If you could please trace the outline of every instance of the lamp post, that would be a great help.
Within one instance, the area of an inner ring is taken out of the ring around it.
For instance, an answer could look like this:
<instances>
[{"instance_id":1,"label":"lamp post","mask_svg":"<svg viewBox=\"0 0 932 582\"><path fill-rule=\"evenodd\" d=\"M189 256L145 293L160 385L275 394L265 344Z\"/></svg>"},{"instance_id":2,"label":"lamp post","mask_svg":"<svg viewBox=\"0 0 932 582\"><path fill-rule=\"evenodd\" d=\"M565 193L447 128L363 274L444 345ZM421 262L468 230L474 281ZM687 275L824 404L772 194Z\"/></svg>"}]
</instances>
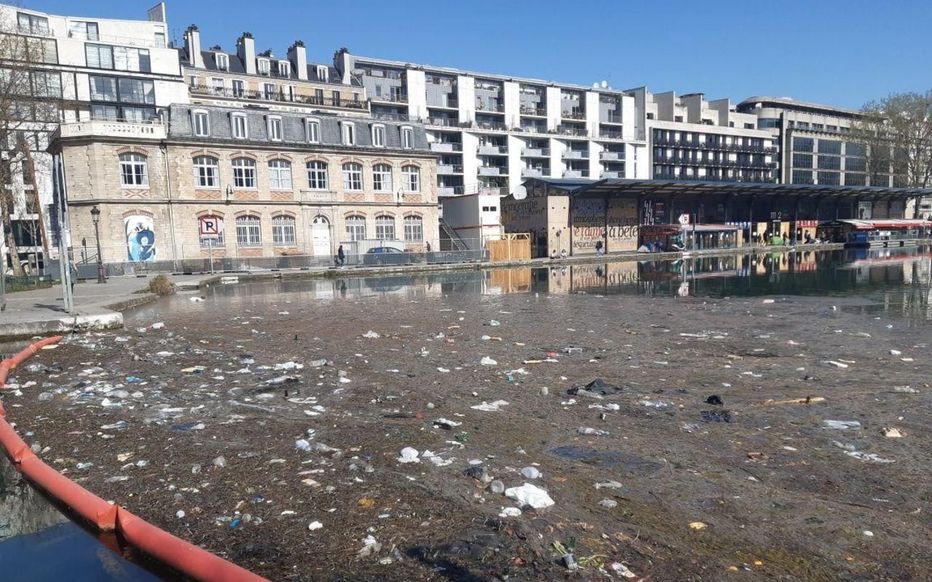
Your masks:
<instances>
[{"instance_id":1,"label":"lamp post","mask_svg":"<svg viewBox=\"0 0 932 582\"><path fill-rule=\"evenodd\" d=\"M91 210L92 220L94 225L97 250L97 262L98 284L106 283L106 278L102 258L102 253L99 232L100 211L97 205L94 205Z\"/></svg>"}]
</instances>

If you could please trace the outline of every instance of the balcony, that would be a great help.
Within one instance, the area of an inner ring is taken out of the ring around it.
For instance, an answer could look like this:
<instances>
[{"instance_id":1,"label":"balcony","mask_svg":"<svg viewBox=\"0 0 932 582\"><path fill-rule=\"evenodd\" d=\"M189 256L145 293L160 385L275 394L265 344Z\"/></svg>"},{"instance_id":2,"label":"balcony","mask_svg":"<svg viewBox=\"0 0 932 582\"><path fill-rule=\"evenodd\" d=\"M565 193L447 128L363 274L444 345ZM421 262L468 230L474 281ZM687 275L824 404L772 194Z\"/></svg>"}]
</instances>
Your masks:
<instances>
[{"instance_id":1,"label":"balcony","mask_svg":"<svg viewBox=\"0 0 932 582\"><path fill-rule=\"evenodd\" d=\"M542 117L546 116L546 111L544 107L534 106L522 104L520 108L520 115L537 116Z\"/></svg>"},{"instance_id":2,"label":"balcony","mask_svg":"<svg viewBox=\"0 0 932 582\"><path fill-rule=\"evenodd\" d=\"M507 148L503 146L491 145L479 145L476 152L480 155L507 155Z\"/></svg>"},{"instance_id":3,"label":"balcony","mask_svg":"<svg viewBox=\"0 0 932 582\"><path fill-rule=\"evenodd\" d=\"M338 195L336 192L327 190L315 190L301 189L299 192L299 201L306 203L332 203L338 201Z\"/></svg>"},{"instance_id":4,"label":"balcony","mask_svg":"<svg viewBox=\"0 0 932 582\"><path fill-rule=\"evenodd\" d=\"M455 127L459 126L459 120L445 117L429 117L426 124L431 125L445 127Z\"/></svg>"},{"instance_id":5,"label":"balcony","mask_svg":"<svg viewBox=\"0 0 932 582\"><path fill-rule=\"evenodd\" d=\"M586 178L590 175L588 170L569 169L564 171L563 176L565 178Z\"/></svg>"},{"instance_id":6,"label":"balcony","mask_svg":"<svg viewBox=\"0 0 932 582\"><path fill-rule=\"evenodd\" d=\"M619 125L622 124L622 119L620 115L610 113L610 114L604 117L605 118L600 118L600 123L611 124L615 124Z\"/></svg>"},{"instance_id":7,"label":"balcony","mask_svg":"<svg viewBox=\"0 0 932 582\"><path fill-rule=\"evenodd\" d=\"M374 101L404 104L408 102L408 97L406 93L397 93L391 94L387 95L382 95L372 96L370 100Z\"/></svg>"},{"instance_id":8,"label":"balcony","mask_svg":"<svg viewBox=\"0 0 932 582\"><path fill-rule=\"evenodd\" d=\"M561 114L563 119L574 120L585 120L586 115L584 111L580 110L575 110L567 111L563 110Z\"/></svg>"},{"instance_id":9,"label":"balcony","mask_svg":"<svg viewBox=\"0 0 932 582\"><path fill-rule=\"evenodd\" d=\"M499 176L507 174L507 169L497 166L482 166L478 168L478 174L481 176Z\"/></svg>"},{"instance_id":10,"label":"balcony","mask_svg":"<svg viewBox=\"0 0 932 582\"><path fill-rule=\"evenodd\" d=\"M439 186L437 189L438 196L452 196L456 195L456 188L451 186Z\"/></svg>"},{"instance_id":11,"label":"balcony","mask_svg":"<svg viewBox=\"0 0 932 582\"><path fill-rule=\"evenodd\" d=\"M527 124L521 126L520 129L521 132L530 133L547 133L548 130L545 124Z\"/></svg>"},{"instance_id":12,"label":"balcony","mask_svg":"<svg viewBox=\"0 0 932 582\"><path fill-rule=\"evenodd\" d=\"M480 129L491 130L498 130L502 131L507 130L507 126L503 123L499 122L481 121L477 121L474 125Z\"/></svg>"},{"instance_id":13,"label":"balcony","mask_svg":"<svg viewBox=\"0 0 932 582\"><path fill-rule=\"evenodd\" d=\"M600 179L618 179L623 177L621 172L617 171L603 171L600 175Z\"/></svg>"},{"instance_id":14,"label":"balcony","mask_svg":"<svg viewBox=\"0 0 932 582\"><path fill-rule=\"evenodd\" d=\"M540 177L544 174L544 170L540 168L522 168L521 173L521 178L531 178Z\"/></svg>"},{"instance_id":15,"label":"balcony","mask_svg":"<svg viewBox=\"0 0 932 582\"><path fill-rule=\"evenodd\" d=\"M623 135L621 130L609 130L603 129L599 131L599 137L605 139L622 139Z\"/></svg>"},{"instance_id":16,"label":"balcony","mask_svg":"<svg viewBox=\"0 0 932 582\"><path fill-rule=\"evenodd\" d=\"M449 98L442 102L428 102L427 107L430 108L437 108L458 109L458 100L454 98Z\"/></svg>"},{"instance_id":17,"label":"balcony","mask_svg":"<svg viewBox=\"0 0 932 582\"><path fill-rule=\"evenodd\" d=\"M550 153L549 148L525 148L522 152L522 157L549 157Z\"/></svg>"},{"instance_id":18,"label":"balcony","mask_svg":"<svg viewBox=\"0 0 932 582\"><path fill-rule=\"evenodd\" d=\"M586 129L572 126L559 125L556 129L556 133L563 135L583 137L587 137L588 133Z\"/></svg>"},{"instance_id":19,"label":"balcony","mask_svg":"<svg viewBox=\"0 0 932 582\"><path fill-rule=\"evenodd\" d=\"M477 103L476 110L477 112L488 113L488 112L495 113L504 113L504 103L481 103Z\"/></svg>"},{"instance_id":20,"label":"balcony","mask_svg":"<svg viewBox=\"0 0 932 582\"><path fill-rule=\"evenodd\" d=\"M188 86L189 92L193 95L199 95L219 98L258 101L271 101L301 104L362 110L369 109L366 101L347 99L334 99L330 97L320 97L304 95L294 95L293 99L283 92L279 91L268 93L251 90L235 90L227 88L218 88L202 86Z\"/></svg>"},{"instance_id":21,"label":"balcony","mask_svg":"<svg viewBox=\"0 0 932 582\"><path fill-rule=\"evenodd\" d=\"M624 160L624 153L620 152L606 150L602 150L599 155L600 159L604 161L620 161Z\"/></svg>"},{"instance_id":22,"label":"balcony","mask_svg":"<svg viewBox=\"0 0 932 582\"><path fill-rule=\"evenodd\" d=\"M563 154L563 159L572 160L580 160L589 158L589 152L585 151L570 149L566 149Z\"/></svg>"},{"instance_id":23,"label":"balcony","mask_svg":"<svg viewBox=\"0 0 932 582\"><path fill-rule=\"evenodd\" d=\"M105 120L93 120L82 122L61 124L58 130L60 137L66 138L92 136L164 140L167 136L166 126L159 122L149 123L142 123Z\"/></svg>"},{"instance_id":24,"label":"balcony","mask_svg":"<svg viewBox=\"0 0 932 582\"><path fill-rule=\"evenodd\" d=\"M462 151L462 143L446 142L430 142L430 150L436 152L458 152Z\"/></svg>"},{"instance_id":25,"label":"balcony","mask_svg":"<svg viewBox=\"0 0 932 582\"><path fill-rule=\"evenodd\" d=\"M438 175L449 175L462 174L463 170L462 165L450 164L442 164L437 166L437 171Z\"/></svg>"}]
</instances>

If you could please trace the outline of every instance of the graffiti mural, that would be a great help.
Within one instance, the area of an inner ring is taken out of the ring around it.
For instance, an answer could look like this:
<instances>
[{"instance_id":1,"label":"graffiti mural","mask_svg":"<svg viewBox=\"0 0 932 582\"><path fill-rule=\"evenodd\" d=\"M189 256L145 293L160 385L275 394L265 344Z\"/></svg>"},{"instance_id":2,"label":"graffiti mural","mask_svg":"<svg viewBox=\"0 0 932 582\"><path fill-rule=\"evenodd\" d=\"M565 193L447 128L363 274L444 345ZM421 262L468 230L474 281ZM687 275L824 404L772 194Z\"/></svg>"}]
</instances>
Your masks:
<instances>
[{"instance_id":1,"label":"graffiti mural","mask_svg":"<svg viewBox=\"0 0 932 582\"><path fill-rule=\"evenodd\" d=\"M572 227L572 250L574 255L579 254L596 253L598 248L603 248L605 241L605 202L601 199L592 199L580 198L573 200L571 221Z\"/></svg>"},{"instance_id":2,"label":"graffiti mural","mask_svg":"<svg viewBox=\"0 0 932 582\"><path fill-rule=\"evenodd\" d=\"M124 223L128 258L129 262L150 262L155 261L156 255L155 237L153 220L150 216L134 215L124 219Z\"/></svg>"},{"instance_id":3,"label":"graffiti mural","mask_svg":"<svg viewBox=\"0 0 932 582\"><path fill-rule=\"evenodd\" d=\"M607 222L608 226L607 237L607 243L608 251L613 252L637 249L639 232L638 219L638 210L636 201L632 199L616 199L610 200L607 212Z\"/></svg>"}]
</instances>

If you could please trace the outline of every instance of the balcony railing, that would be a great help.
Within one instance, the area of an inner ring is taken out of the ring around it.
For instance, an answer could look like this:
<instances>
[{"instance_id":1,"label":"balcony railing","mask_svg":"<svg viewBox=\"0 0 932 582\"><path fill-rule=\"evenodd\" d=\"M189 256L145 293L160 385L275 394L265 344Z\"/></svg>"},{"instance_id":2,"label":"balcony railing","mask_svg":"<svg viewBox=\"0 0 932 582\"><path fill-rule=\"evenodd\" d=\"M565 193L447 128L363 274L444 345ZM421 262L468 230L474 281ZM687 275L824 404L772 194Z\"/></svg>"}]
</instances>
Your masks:
<instances>
[{"instance_id":1,"label":"balcony railing","mask_svg":"<svg viewBox=\"0 0 932 582\"><path fill-rule=\"evenodd\" d=\"M236 90L228 88L218 88L206 86L189 86L189 92L193 94L225 98L264 101L271 101L302 104L363 110L368 109L368 103L364 101L356 101L349 99L335 99L331 97L322 97L302 95L294 95L294 99L284 92L276 91L268 93L252 90Z\"/></svg>"},{"instance_id":2,"label":"balcony railing","mask_svg":"<svg viewBox=\"0 0 932 582\"><path fill-rule=\"evenodd\" d=\"M427 121L428 125L442 126L445 127L454 127L459 125L461 123L456 119L449 118L443 117L429 117Z\"/></svg>"},{"instance_id":3,"label":"balcony railing","mask_svg":"<svg viewBox=\"0 0 932 582\"><path fill-rule=\"evenodd\" d=\"M93 120L73 123L64 123L59 126L58 132L62 138L92 136L156 139L167 139L167 130L165 125L159 122L144 123L126 121L108 120Z\"/></svg>"},{"instance_id":4,"label":"balcony railing","mask_svg":"<svg viewBox=\"0 0 932 582\"><path fill-rule=\"evenodd\" d=\"M600 138L611 139L622 139L623 135L620 130L616 131L606 130L600 130L599 135Z\"/></svg>"},{"instance_id":5,"label":"balcony railing","mask_svg":"<svg viewBox=\"0 0 932 582\"><path fill-rule=\"evenodd\" d=\"M477 169L480 176L496 176L503 175L507 174L507 169L502 167L496 166L481 166Z\"/></svg>"},{"instance_id":6,"label":"balcony railing","mask_svg":"<svg viewBox=\"0 0 932 582\"><path fill-rule=\"evenodd\" d=\"M430 147L431 151L440 152L457 152L462 151L462 143L442 142L431 142Z\"/></svg>"},{"instance_id":7,"label":"balcony railing","mask_svg":"<svg viewBox=\"0 0 932 582\"><path fill-rule=\"evenodd\" d=\"M621 172L615 171L604 171L600 173L600 178L605 179L617 179L622 177Z\"/></svg>"},{"instance_id":8,"label":"balcony railing","mask_svg":"<svg viewBox=\"0 0 932 582\"><path fill-rule=\"evenodd\" d=\"M589 159L589 152L585 151L570 149L566 149L563 154L563 159Z\"/></svg>"},{"instance_id":9,"label":"balcony railing","mask_svg":"<svg viewBox=\"0 0 932 582\"><path fill-rule=\"evenodd\" d=\"M476 112L504 112L504 103L494 103L492 104L480 102L476 106Z\"/></svg>"},{"instance_id":10,"label":"balcony railing","mask_svg":"<svg viewBox=\"0 0 932 582\"><path fill-rule=\"evenodd\" d=\"M479 145L476 152L480 155L507 155L507 148L503 146L493 145Z\"/></svg>"},{"instance_id":11,"label":"balcony railing","mask_svg":"<svg viewBox=\"0 0 932 582\"><path fill-rule=\"evenodd\" d=\"M579 110L575 110L567 111L563 110L561 115L564 119L579 120L584 120L586 116L584 111Z\"/></svg>"},{"instance_id":12,"label":"balcony railing","mask_svg":"<svg viewBox=\"0 0 932 582\"><path fill-rule=\"evenodd\" d=\"M524 148L521 154L525 157L549 157L550 153L549 148Z\"/></svg>"},{"instance_id":13,"label":"balcony railing","mask_svg":"<svg viewBox=\"0 0 932 582\"><path fill-rule=\"evenodd\" d=\"M563 176L565 178L586 178L590 175L588 170L569 169L564 171Z\"/></svg>"},{"instance_id":14,"label":"balcony railing","mask_svg":"<svg viewBox=\"0 0 932 582\"><path fill-rule=\"evenodd\" d=\"M536 177L540 177L544 174L545 170L541 168L522 168L521 172L521 176L525 178ZM549 171L546 172L549 173Z\"/></svg>"},{"instance_id":15,"label":"balcony railing","mask_svg":"<svg viewBox=\"0 0 932 582\"><path fill-rule=\"evenodd\" d=\"M478 121L474 124L481 129L494 130L507 130L507 126L503 123L500 122Z\"/></svg>"},{"instance_id":16,"label":"balcony railing","mask_svg":"<svg viewBox=\"0 0 932 582\"><path fill-rule=\"evenodd\" d=\"M620 115L610 113L605 117L600 119L600 123L621 124L622 120Z\"/></svg>"},{"instance_id":17,"label":"balcony railing","mask_svg":"<svg viewBox=\"0 0 932 582\"><path fill-rule=\"evenodd\" d=\"M404 93L400 94L393 94L373 96L370 98L374 101L388 102L397 103L408 103L408 96Z\"/></svg>"},{"instance_id":18,"label":"balcony railing","mask_svg":"<svg viewBox=\"0 0 932 582\"><path fill-rule=\"evenodd\" d=\"M428 102L427 106L435 108L458 108L458 99L447 99L445 103L432 102Z\"/></svg>"},{"instance_id":19,"label":"balcony railing","mask_svg":"<svg viewBox=\"0 0 932 582\"><path fill-rule=\"evenodd\" d=\"M606 150L600 151L600 160L608 160L610 161L615 160L623 160L624 158L622 152L618 152Z\"/></svg>"},{"instance_id":20,"label":"balcony railing","mask_svg":"<svg viewBox=\"0 0 932 582\"><path fill-rule=\"evenodd\" d=\"M437 173L445 175L461 174L463 173L463 169L462 165L448 164L437 165Z\"/></svg>"},{"instance_id":21,"label":"balcony railing","mask_svg":"<svg viewBox=\"0 0 932 582\"><path fill-rule=\"evenodd\" d=\"M453 196L457 194L457 190L456 187L448 186L438 186L437 191L439 196Z\"/></svg>"},{"instance_id":22,"label":"balcony railing","mask_svg":"<svg viewBox=\"0 0 932 582\"><path fill-rule=\"evenodd\" d=\"M521 105L520 110L521 115L546 116L546 111L544 107L537 107L525 105Z\"/></svg>"},{"instance_id":23,"label":"balcony railing","mask_svg":"<svg viewBox=\"0 0 932 582\"><path fill-rule=\"evenodd\" d=\"M581 128L561 125L556 128L556 132L563 135L567 135L584 137L588 136L588 132L585 128Z\"/></svg>"}]
</instances>

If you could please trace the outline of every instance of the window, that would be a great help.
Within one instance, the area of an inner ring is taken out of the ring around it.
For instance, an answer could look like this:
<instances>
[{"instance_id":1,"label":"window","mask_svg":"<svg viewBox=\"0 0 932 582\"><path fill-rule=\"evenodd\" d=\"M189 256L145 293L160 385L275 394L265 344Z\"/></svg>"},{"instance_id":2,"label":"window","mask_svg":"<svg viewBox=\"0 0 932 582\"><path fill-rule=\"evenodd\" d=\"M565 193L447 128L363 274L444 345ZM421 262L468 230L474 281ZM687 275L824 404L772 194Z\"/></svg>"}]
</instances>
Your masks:
<instances>
[{"instance_id":1,"label":"window","mask_svg":"<svg viewBox=\"0 0 932 582\"><path fill-rule=\"evenodd\" d=\"M845 172L845 185L852 186L862 186L866 185L866 174L860 173L851 173Z\"/></svg>"},{"instance_id":2,"label":"window","mask_svg":"<svg viewBox=\"0 0 932 582\"><path fill-rule=\"evenodd\" d=\"M419 175L419 167L412 165L406 165L402 167L403 186L407 192L420 192L419 184L420 182Z\"/></svg>"},{"instance_id":3,"label":"window","mask_svg":"<svg viewBox=\"0 0 932 582\"><path fill-rule=\"evenodd\" d=\"M395 222L394 217L386 215L381 215L375 217L376 233L376 239L381 240L395 240Z\"/></svg>"},{"instance_id":4,"label":"window","mask_svg":"<svg viewBox=\"0 0 932 582\"><path fill-rule=\"evenodd\" d=\"M866 171L866 159L858 157L847 157L845 160L845 170L848 171L862 172Z\"/></svg>"},{"instance_id":5,"label":"window","mask_svg":"<svg viewBox=\"0 0 932 582\"><path fill-rule=\"evenodd\" d=\"M205 137L209 136L209 117L207 111L193 111L192 114L194 135L198 137Z\"/></svg>"},{"instance_id":6,"label":"window","mask_svg":"<svg viewBox=\"0 0 932 582\"><path fill-rule=\"evenodd\" d=\"M830 154L841 155L841 146L842 142L834 140L830 140L820 139L818 146L818 152L822 154Z\"/></svg>"},{"instance_id":7,"label":"window","mask_svg":"<svg viewBox=\"0 0 932 582\"><path fill-rule=\"evenodd\" d=\"M147 157L141 154L131 153L119 154L119 159L121 174L121 183L123 187L148 187L147 166Z\"/></svg>"},{"instance_id":8,"label":"window","mask_svg":"<svg viewBox=\"0 0 932 582\"><path fill-rule=\"evenodd\" d=\"M342 140L344 145L355 145L355 124L348 122L341 122Z\"/></svg>"},{"instance_id":9,"label":"window","mask_svg":"<svg viewBox=\"0 0 932 582\"><path fill-rule=\"evenodd\" d=\"M166 36L164 32L154 32L154 46L157 48L166 48Z\"/></svg>"},{"instance_id":10,"label":"window","mask_svg":"<svg viewBox=\"0 0 932 582\"><path fill-rule=\"evenodd\" d=\"M267 59L261 58L257 59L257 63L258 73L261 75L270 75L270 61Z\"/></svg>"},{"instance_id":11,"label":"window","mask_svg":"<svg viewBox=\"0 0 932 582\"><path fill-rule=\"evenodd\" d=\"M69 37L77 39L95 41L99 40L98 29L97 23L93 22L88 22L79 21L69 23Z\"/></svg>"},{"instance_id":12,"label":"window","mask_svg":"<svg viewBox=\"0 0 932 582\"><path fill-rule=\"evenodd\" d=\"M33 95L40 97L45 97L62 98L62 84L60 72L52 72L32 71Z\"/></svg>"},{"instance_id":13,"label":"window","mask_svg":"<svg viewBox=\"0 0 932 582\"><path fill-rule=\"evenodd\" d=\"M423 240L423 219L419 216L408 216L404 218L404 231L405 241L410 242L419 242Z\"/></svg>"},{"instance_id":14,"label":"window","mask_svg":"<svg viewBox=\"0 0 932 582\"><path fill-rule=\"evenodd\" d=\"M243 80L236 79L232 81L232 92L235 97L243 97L245 93L245 84Z\"/></svg>"},{"instance_id":15,"label":"window","mask_svg":"<svg viewBox=\"0 0 932 582\"><path fill-rule=\"evenodd\" d=\"M91 99L93 101L110 101L114 102L119 100L117 90L117 79L111 77L89 76Z\"/></svg>"},{"instance_id":16,"label":"window","mask_svg":"<svg viewBox=\"0 0 932 582\"><path fill-rule=\"evenodd\" d=\"M237 158L232 161L234 180L234 187L244 189L256 189L256 164L254 160L247 158Z\"/></svg>"},{"instance_id":17,"label":"window","mask_svg":"<svg viewBox=\"0 0 932 582\"><path fill-rule=\"evenodd\" d=\"M110 69L114 69L113 58L113 50L110 46L91 44L85 44L87 66L95 68Z\"/></svg>"},{"instance_id":18,"label":"window","mask_svg":"<svg viewBox=\"0 0 932 582\"><path fill-rule=\"evenodd\" d=\"M246 115L242 114L232 114L233 137L239 139L248 139L248 128Z\"/></svg>"},{"instance_id":19,"label":"window","mask_svg":"<svg viewBox=\"0 0 932 582\"><path fill-rule=\"evenodd\" d=\"M317 65L316 70L317 75L317 79L324 82L327 82L329 78L329 71L327 67L323 65Z\"/></svg>"},{"instance_id":20,"label":"window","mask_svg":"<svg viewBox=\"0 0 932 582\"><path fill-rule=\"evenodd\" d=\"M279 117L268 117L268 127L269 139L273 141L282 141L282 119Z\"/></svg>"},{"instance_id":21,"label":"window","mask_svg":"<svg viewBox=\"0 0 932 582\"><path fill-rule=\"evenodd\" d=\"M258 216L250 215L236 217L236 227L237 245L241 247L256 247L261 246L261 235L260 220Z\"/></svg>"},{"instance_id":22,"label":"window","mask_svg":"<svg viewBox=\"0 0 932 582\"><path fill-rule=\"evenodd\" d=\"M346 218L346 235L348 240L353 241L364 240L366 237L366 230L365 217L357 215L353 215Z\"/></svg>"},{"instance_id":23,"label":"window","mask_svg":"<svg viewBox=\"0 0 932 582\"><path fill-rule=\"evenodd\" d=\"M813 168L813 156L810 154L805 154L793 153L793 166L799 168Z\"/></svg>"},{"instance_id":24,"label":"window","mask_svg":"<svg viewBox=\"0 0 932 582\"><path fill-rule=\"evenodd\" d=\"M405 149L413 149L414 145L414 135L413 128L409 127L401 127L402 147Z\"/></svg>"},{"instance_id":25,"label":"window","mask_svg":"<svg viewBox=\"0 0 932 582\"><path fill-rule=\"evenodd\" d=\"M213 247L222 247L224 244L224 225L223 218L217 215L205 215L198 218L199 240L200 247L204 248ZM216 233L216 236L203 236L203 233Z\"/></svg>"},{"instance_id":26,"label":"window","mask_svg":"<svg viewBox=\"0 0 932 582\"><path fill-rule=\"evenodd\" d=\"M219 168L217 159L209 156L198 156L193 159L195 184L196 188L219 188Z\"/></svg>"},{"instance_id":27,"label":"window","mask_svg":"<svg viewBox=\"0 0 932 582\"><path fill-rule=\"evenodd\" d=\"M798 151L807 152L813 152L813 148L814 144L813 139L809 138L805 138L793 137L793 149Z\"/></svg>"},{"instance_id":28,"label":"window","mask_svg":"<svg viewBox=\"0 0 932 582\"><path fill-rule=\"evenodd\" d=\"M291 164L288 160L270 160L268 164L269 172L270 189L275 190L292 190L292 177Z\"/></svg>"},{"instance_id":29,"label":"window","mask_svg":"<svg viewBox=\"0 0 932 582\"><path fill-rule=\"evenodd\" d=\"M20 12L16 14L19 32L26 34L46 35L50 34L48 19L45 17L26 13Z\"/></svg>"},{"instance_id":30,"label":"window","mask_svg":"<svg viewBox=\"0 0 932 582\"><path fill-rule=\"evenodd\" d=\"M824 155L818 155L818 165L819 169L832 169L836 170L840 169L841 165L841 158L836 156Z\"/></svg>"},{"instance_id":31,"label":"window","mask_svg":"<svg viewBox=\"0 0 932 582\"><path fill-rule=\"evenodd\" d=\"M846 142L845 149L846 155L851 156L856 156L861 157L865 156L866 150L865 146L862 144L851 142Z\"/></svg>"},{"instance_id":32,"label":"window","mask_svg":"<svg viewBox=\"0 0 932 582\"><path fill-rule=\"evenodd\" d=\"M819 185L840 185L840 173L836 172L817 172Z\"/></svg>"},{"instance_id":33,"label":"window","mask_svg":"<svg viewBox=\"0 0 932 582\"><path fill-rule=\"evenodd\" d=\"M392 192L392 169L390 165L386 164L375 164L373 167L373 187L375 191L382 192Z\"/></svg>"},{"instance_id":34,"label":"window","mask_svg":"<svg viewBox=\"0 0 932 582\"><path fill-rule=\"evenodd\" d=\"M342 165L343 175L343 189L349 191L360 191L363 189L362 180L362 165L357 163L346 163Z\"/></svg>"},{"instance_id":35,"label":"window","mask_svg":"<svg viewBox=\"0 0 932 582\"><path fill-rule=\"evenodd\" d=\"M328 167L326 163L321 161L312 161L307 163L307 167L308 185L310 189L319 190L326 190L329 188L328 183Z\"/></svg>"},{"instance_id":36,"label":"window","mask_svg":"<svg viewBox=\"0 0 932 582\"><path fill-rule=\"evenodd\" d=\"M372 145L375 147L385 147L385 127L382 125L372 125Z\"/></svg>"},{"instance_id":37,"label":"window","mask_svg":"<svg viewBox=\"0 0 932 582\"><path fill-rule=\"evenodd\" d=\"M212 84L212 88L215 94L223 94L225 90L225 82L223 78L212 78L211 80Z\"/></svg>"},{"instance_id":38,"label":"window","mask_svg":"<svg viewBox=\"0 0 932 582\"><path fill-rule=\"evenodd\" d=\"M792 184L813 184L813 176L811 171L807 170L794 170L792 174Z\"/></svg>"},{"instance_id":39,"label":"window","mask_svg":"<svg viewBox=\"0 0 932 582\"><path fill-rule=\"evenodd\" d=\"M199 85L199 80L198 76L194 75L189 76L189 86L196 89Z\"/></svg>"},{"instance_id":40,"label":"window","mask_svg":"<svg viewBox=\"0 0 932 582\"><path fill-rule=\"evenodd\" d=\"M276 216L272 218L272 226L273 244L276 246L296 246L295 230L295 220L292 216L281 216Z\"/></svg>"},{"instance_id":41,"label":"window","mask_svg":"<svg viewBox=\"0 0 932 582\"><path fill-rule=\"evenodd\" d=\"M227 54L223 53L214 53L215 63L218 70L229 70L229 59Z\"/></svg>"},{"instance_id":42,"label":"window","mask_svg":"<svg viewBox=\"0 0 932 582\"><path fill-rule=\"evenodd\" d=\"M119 101L132 103L147 104L155 104L154 85L154 81L126 78L122 78L118 80L119 96Z\"/></svg>"},{"instance_id":43,"label":"window","mask_svg":"<svg viewBox=\"0 0 932 582\"><path fill-rule=\"evenodd\" d=\"M313 119L308 119L305 126L306 132L306 141L309 143L320 143L320 121Z\"/></svg>"},{"instance_id":44,"label":"window","mask_svg":"<svg viewBox=\"0 0 932 582\"><path fill-rule=\"evenodd\" d=\"M278 67L278 75L284 77L290 77L290 61L279 60L277 63Z\"/></svg>"}]
</instances>

